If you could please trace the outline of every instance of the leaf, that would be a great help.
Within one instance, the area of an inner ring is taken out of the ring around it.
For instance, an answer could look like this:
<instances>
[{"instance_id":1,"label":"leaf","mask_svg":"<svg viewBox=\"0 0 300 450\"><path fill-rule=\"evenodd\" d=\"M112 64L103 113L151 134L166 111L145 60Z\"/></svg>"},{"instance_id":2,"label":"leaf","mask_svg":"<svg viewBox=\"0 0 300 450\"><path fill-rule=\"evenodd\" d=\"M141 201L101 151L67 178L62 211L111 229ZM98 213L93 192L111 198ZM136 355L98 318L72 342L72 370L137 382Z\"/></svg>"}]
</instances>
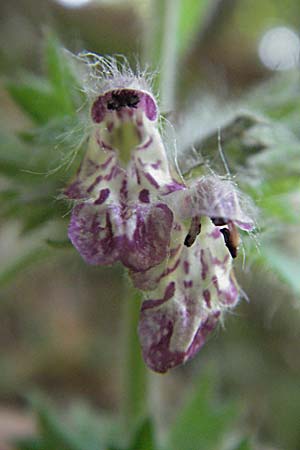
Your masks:
<instances>
[{"instance_id":1,"label":"leaf","mask_svg":"<svg viewBox=\"0 0 300 450\"><path fill-rule=\"evenodd\" d=\"M155 442L155 437L153 424L151 419L148 418L143 421L137 429L136 433L133 440L133 444L130 446L128 450L157 450L157 448Z\"/></svg>"},{"instance_id":2,"label":"leaf","mask_svg":"<svg viewBox=\"0 0 300 450\"><path fill-rule=\"evenodd\" d=\"M8 91L16 103L38 124L45 124L51 119L60 117L75 115L77 108L82 102L81 95L74 75L65 53L64 53L58 40L53 34L49 33L46 40L45 51L45 57L48 79L43 79L32 76L26 75L26 81L22 83L8 82L7 87Z\"/></svg>"},{"instance_id":3,"label":"leaf","mask_svg":"<svg viewBox=\"0 0 300 450\"><path fill-rule=\"evenodd\" d=\"M84 404L78 404L72 406L70 411L68 413L68 420L69 428L76 439L77 443L81 443L82 450L108 450L109 445L119 450L121 446L115 444L119 440L119 436L122 436L122 444L124 440L124 434L120 435L120 424L116 417L92 410ZM121 450L125 450L124 444Z\"/></svg>"},{"instance_id":4,"label":"leaf","mask_svg":"<svg viewBox=\"0 0 300 450\"><path fill-rule=\"evenodd\" d=\"M229 425L232 421L236 414L235 409L231 404L223 406L215 406L212 404L213 384L213 380L211 376L201 377L191 398L184 407L172 426L169 435L167 448L174 450L197 450L195 449L208 450L215 449L220 443Z\"/></svg>"},{"instance_id":5,"label":"leaf","mask_svg":"<svg viewBox=\"0 0 300 450\"><path fill-rule=\"evenodd\" d=\"M73 73L66 54L63 50L62 45L54 34L50 32L46 37L45 54L45 59L49 81L50 82L57 97L59 97L61 102L64 106L64 110L70 114L74 113L74 108L75 92L80 93Z\"/></svg>"},{"instance_id":6,"label":"leaf","mask_svg":"<svg viewBox=\"0 0 300 450\"><path fill-rule=\"evenodd\" d=\"M63 450L83 450L82 448L76 441L72 435L63 424L61 418L57 417L45 403L35 399L34 403L34 407L37 413L38 425L42 439L43 443L43 450L52 450L56 449Z\"/></svg>"},{"instance_id":7,"label":"leaf","mask_svg":"<svg viewBox=\"0 0 300 450\"><path fill-rule=\"evenodd\" d=\"M56 117L62 117L71 113L64 103L63 98L59 98L58 96L45 81L42 81L35 78L31 77L26 84L24 83L12 83L14 82L7 83L7 90L15 102L20 106L22 110L30 116L32 120L39 124L43 124Z\"/></svg>"}]
</instances>

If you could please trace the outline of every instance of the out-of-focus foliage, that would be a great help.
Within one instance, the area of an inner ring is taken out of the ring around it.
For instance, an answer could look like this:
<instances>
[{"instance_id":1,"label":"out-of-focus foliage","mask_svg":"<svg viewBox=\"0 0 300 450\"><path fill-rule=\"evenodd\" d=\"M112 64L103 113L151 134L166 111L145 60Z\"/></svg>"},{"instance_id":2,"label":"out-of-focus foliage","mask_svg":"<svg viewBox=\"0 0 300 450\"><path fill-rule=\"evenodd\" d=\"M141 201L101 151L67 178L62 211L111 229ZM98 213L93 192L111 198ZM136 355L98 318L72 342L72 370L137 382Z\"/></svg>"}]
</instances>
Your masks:
<instances>
[{"instance_id":1,"label":"out-of-focus foliage","mask_svg":"<svg viewBox=\"0 0 300 450\"><path fill-rule=\"evenodd\" d=\"M213 394L216 378L201 374L189 400L162 431L155 417L142 417L127 430L117 416L108 416L89 411L83 406L62 415L41 399L32 402L38 421L38 437L20 441L16 448L23 450L254 450L266 448L296 450L300 439L297 423L300 414L295 346L289 344L295 337L296 324L274 325L274 337L266 338L259 326L265 319L262 305L248 325L239 317L228 348L219 344L220 380L234 380L228 391L244 392L244 398L234 402L218 402ZM292 297L291 291L299 297L300 246L298 234L300 217L300 183L299 72L279 75L257 87L252 87L236 101L223 102L206 92L186 102L186 112L182 107L178 122L174 119L180 165L184 176L188 177L190 168L194 174L203 163L225 176L226 172L218 151L218 137L232 177L255 200L258 210L258 236L243 236L243 244L246 250L246 266L252 268L258 293L263 301L268 289L275 298L277 288L266 283L265 272L273 274L286 283L287 288L278 294ZM78 166L78 159L84 149L86 130L84 111L85 101L67 57L56 37L48 33L44 48L44 77L22 74L21 81L9 80L6 84L12 99L27 116L32 125L14 135L0 128L0 197L1 203L0 218L3 225L18 224L21 235L17 247L0 267L0 286L13 281L28 267L65 253L61 249L68 249L71 260L73 251L66 237L68 215L71 206L61 198L61 192ZM203 25L209 26L213 2L189 0L181 2L176 46L182 72L176 76L184 76L184 65L192 51L192 45ZM251 36L258 16L257 28L263 30L263 19L249 3L242 1L245 8L233 13L232 23L241 27L243 36ZM164 33L165 13L155 18L160 28L151 41L153 62L158 65L162 55L161 40ZM289 10L298 11L297 1L289 0L288 3L264 1L261 7L271 16L278 6L284 15ZM102 349L92 347L88 361L93 369ZM251 403L251 396L259 403L249 420L244 402ZM233 359L230 377L222 364L231 355ZM291 367L290 374L285 374L277 359ZM273 448L256 443L262 434L264 442L274 443ZM38 331L30 331L30 339L36 343ZM261 392L252 392L248 386L259 386ZM173 2L157 2L156 6L165 7ZM3 379L10 378L0 366ZM138 383L137 371L131 384ZM233 32L233 25L226 35L228 39ZM261 349L253 354L253 346ZM116 42L113 32L110 43ZM260 432L260 421L265 421Z\"/></svg>"},{"instance_id":2,"label":"out-of-focus foliage","mask_svg":"<svg viewBox=\"0 0 300 450\"><path fill-rule=\"evenodd\" d=\"M158 436L152 420L148 418L140 418L135 425L131 434L128 439L128 430L117 420L107 416L101 416L92 411L88 411L84 406L79 406L70 411L67 417L60 417L46 401L39 397L35 398L33 405L37 418L39 433L39 439L23 439L16 443L17 450L108 450L192 450L196 448L203 450L219 449L224 450L246 450L251 449L246 438L239 437L237 429L238 423L238 412L237 405L230 404L221 406L214 400L213 387L216 378L210 373L201 378L201 382L193 390L191 397L170 426L168 436L162 439ZM228 448L227 441L228 433L234 430L236 434Z\"/></svg>"},{"instance_id":3,"label":"out-of-focus foliage","mask_svg":"<svg viewBox=\"0 0 300 450\"><path fill-rule=\"evenodd\" d=\"M16 136L6 134L4 130L0 130L0 172L3 178L1 189L1 206L0 219L5 220L18 220L22 226L22 232L24 236L24 246L14 260L6 262L5 266L0 272L0 283L8 282L20 270L51 255L51 247L64 247L68 245L64 216L68 214L69 206L59 199L62 189L70 178L76 167L76 157L85 138L84 126L78 117L77 110L82 104L83 99L75 77L70 68L69 63L56 38L50 33L45 43L45 51L44 55L47 78L41 78L26 76L27 81L20 83L11 81L7 83L8 90L13 99L34 123L30 131L20 133ZM28 234L47 227L47 232L40 232L42 239L29 239Z\"/></svg>"}]
</instances>

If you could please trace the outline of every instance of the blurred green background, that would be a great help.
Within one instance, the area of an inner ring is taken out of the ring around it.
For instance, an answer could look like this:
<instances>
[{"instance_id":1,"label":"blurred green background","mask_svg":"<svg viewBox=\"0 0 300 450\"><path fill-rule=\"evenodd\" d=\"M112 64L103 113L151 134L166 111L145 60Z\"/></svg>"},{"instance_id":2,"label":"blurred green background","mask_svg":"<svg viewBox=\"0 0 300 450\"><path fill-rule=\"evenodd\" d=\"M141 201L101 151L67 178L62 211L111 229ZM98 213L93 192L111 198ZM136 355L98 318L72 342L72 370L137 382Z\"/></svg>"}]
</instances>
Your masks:
<instances>
[{"instance_id":1,"label":"blurred green background","mask_svg":"<svg viewBox=\"0 0 300 450\"><path fill-rule=\"evenodd\" d=\"M163 437L171 423L186 431L186 442L174 432L170 450L215 450L219 449L300 450L300 302L300 250L299 227L300 197L300 121L299 51L300 5L299 0L203 0L161 1L157 0L91 1L12 0L0 3L0 205L0 450L19 448L12 444L15 438L34 435L37 427L26 398L40 391L74 424L85 424L105 435L110 432L109 417L119 412L123 399L122 372L125 364L122 331L124 283L121 267L87 267L73 248L64 248L69 209L56 198L76 167L46 175L38 175L52 169L62 155L64 145L55 154L58 133L61 137L73 124L73 117L63 113L60 104L42 117L18 89L28 78L35 87L36 77L46 77L45 36L51 30L64 46L75 53L84 49L103 54L124 53L133 64L137 60L163 73L157 83L164 110L178 129L178 150L198 147L214 161L216 157L215 126L229 127L229 136L223 147L233 175L255 199L262 211L257 242L245 239L246 258L241 254L237 265L237 277L250 302L242 300L232 315L226 318L225 327L217 331L193 361L163 376L149 373L150 405L158 435ZM194 388L197 401L181 423L175 413L185 411L183 406ZM251 114L250 123L231 135L231 122ZM236 414L226 413L229 424L220 417L232 404ZM157 447L149 443L131 448L151 450ZM218 444L211 438L225 428ZM206 405L213 403L215 411L208 414ZM45 450L63 450L59 443ZM171 29L173 20L179 23L176 33ZM49 43L48 74L49 80L49 55L56 45ZM100 444L89 444L88 450L100 448ZM41 448L35 443L22 449ZM196 439L202 432L203 442Z\"/></svg>"}]
</instances>

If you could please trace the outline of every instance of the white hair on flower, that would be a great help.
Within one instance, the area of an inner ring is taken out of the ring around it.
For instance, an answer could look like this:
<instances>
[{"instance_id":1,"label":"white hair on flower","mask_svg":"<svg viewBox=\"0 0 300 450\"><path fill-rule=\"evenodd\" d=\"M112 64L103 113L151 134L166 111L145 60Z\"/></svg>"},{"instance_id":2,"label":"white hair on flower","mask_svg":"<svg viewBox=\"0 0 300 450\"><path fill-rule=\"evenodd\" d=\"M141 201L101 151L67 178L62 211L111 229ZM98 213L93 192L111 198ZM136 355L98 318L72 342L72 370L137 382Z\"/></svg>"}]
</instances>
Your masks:
<instances>
[{"instance_id":1,"label":"white hair on flower","mask_svg":"<svg viewBox=\"0 0 300 450\"><path fill-rule=\"evenodd\" d=\"M132 70L128 61L124 55L104 56L94 53L85 51L75 55L71 54L77 69L81 68L78 78L83 90L89 98L94 98L99 95L103 94L108 91L116 89L137 89L152 94L152 87L153 74L146 69L141 69L140 65L136 62L136 71Z\"/></svg>"},{"instance_id":2,"label":"white hair on flower","mask_svg":"<svg viewBox=\"0 0 300 450\"><path fill-rule=\"evenodd\" d=\"M212 219L223 219L224 222L231 221L235 222L240 228L246 231L252 230L255 225L255 219L257 212L250 198L239 190L236 184L231 180L225 177L221 177L212 172L210 175L204 175L200 178L188 184L186 191L175 192L167 197L166 201L173 209L177 209L180 213L181 218L196 217L206 216Z\"/></svg>"}]
</instances>

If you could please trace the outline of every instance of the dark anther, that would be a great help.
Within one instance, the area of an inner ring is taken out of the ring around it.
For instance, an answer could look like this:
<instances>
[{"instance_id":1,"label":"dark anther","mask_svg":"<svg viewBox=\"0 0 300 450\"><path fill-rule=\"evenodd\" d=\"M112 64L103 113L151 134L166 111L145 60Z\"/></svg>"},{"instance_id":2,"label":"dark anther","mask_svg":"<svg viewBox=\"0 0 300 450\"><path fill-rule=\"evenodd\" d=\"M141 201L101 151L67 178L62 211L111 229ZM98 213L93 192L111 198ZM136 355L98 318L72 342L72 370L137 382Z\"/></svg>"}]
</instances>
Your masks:
<instances>
[{"instance_id":1,"label":"dark anther","mask_svg":"<svg viewBox=\"0 0 300 450\"><path fill-rule=\"evenodd\" d=\"M109 110L113 110L120 111L123 107L127 107L136 108L140 100L139 96L136 94L128 90L123 90L116 92L111 93L111 98L107 103L107 109Z\"/></svg>"},{"instance_id":2,"label":"dark anther","mask_svg":"<svg viewBox=\"0 0 300 450\"><path fill-rule=\"evenodd\" d=\"M221 217L212 217L211 219L214 225L218 226L222 226L227 225L228 221L225 219Z\"/></svg>"},{"instance_id":3,"label":"dark anther","mask_svg":"<svg viewBox=\"0 0 300 450\"><path fill-rule=\"evenodd\" d=\"M237 247L236 243L235 243L231 232L227 228L223 228L219 230L223 235L226 247L227 247L233 259L237 257Z\"/></svg>"},{"instance_id":4,"label":"dark anther","mask_svg":"<svg viewBox=\"0 0 300 450\"><path fill-rule=\"evenodd\" d=\"M188 247L191 247L195 241L198 235L200 234L201 230L201 224L200 219L201 218L197 217L192 218L192 219L189 231L184 241L184 245Z\"/></svg>"}]
</instances>

